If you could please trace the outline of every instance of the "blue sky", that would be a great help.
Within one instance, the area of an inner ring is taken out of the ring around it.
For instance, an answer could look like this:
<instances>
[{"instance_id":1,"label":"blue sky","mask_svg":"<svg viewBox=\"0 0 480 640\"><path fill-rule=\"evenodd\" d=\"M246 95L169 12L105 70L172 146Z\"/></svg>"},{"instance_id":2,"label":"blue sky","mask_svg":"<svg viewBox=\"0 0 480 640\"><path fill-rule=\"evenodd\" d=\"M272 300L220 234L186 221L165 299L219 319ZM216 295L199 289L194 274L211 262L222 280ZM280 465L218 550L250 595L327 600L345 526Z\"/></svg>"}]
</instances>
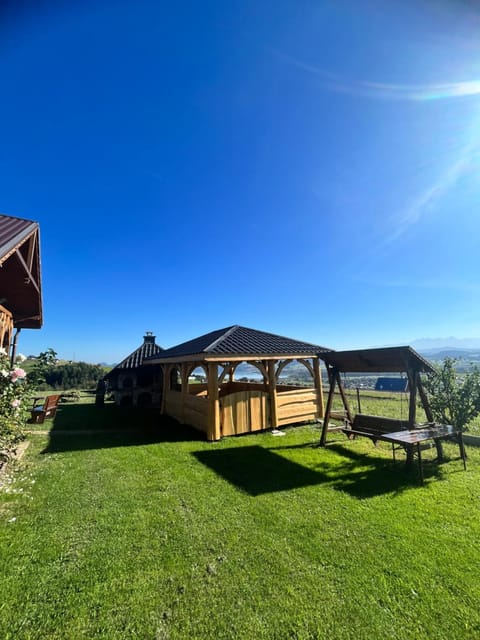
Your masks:
<instances>
[{"instance_id":1,"label":"blue sky","mask_svg":"<svg viewBox=\"0 0 480 640\"><path fill-rule=\"evenodd\" d=\"M370 0L185 2L89 0L82 2L24 2L22 11L8 3L0 14L0 128L0 211L40 222L45 322L43 330L22 332L18 350L33 354L52 346L64 358L116 362L139 345L146 329L154 332L160 345L167 347L216 328L240 324L340 349L412 343L417 338L480 338L479 202L480 198L480 9L472 2Z\"/></svg>"}]
</instances>

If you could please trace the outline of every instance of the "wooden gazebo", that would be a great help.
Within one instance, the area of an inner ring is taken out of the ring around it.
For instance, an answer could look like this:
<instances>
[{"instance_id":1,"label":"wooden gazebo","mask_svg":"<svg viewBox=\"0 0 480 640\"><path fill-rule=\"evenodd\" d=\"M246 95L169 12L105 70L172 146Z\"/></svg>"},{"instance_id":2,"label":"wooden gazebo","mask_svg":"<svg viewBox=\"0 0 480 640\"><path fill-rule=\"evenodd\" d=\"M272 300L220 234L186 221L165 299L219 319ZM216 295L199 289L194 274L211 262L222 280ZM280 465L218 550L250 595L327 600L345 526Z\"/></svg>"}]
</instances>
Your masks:
<instances>
[{"instance_id":1,"label":"wooden gazebo","mask_svg":"<svg viewBox=\"0 0 480 640\"><path fill-rule=\"evenodd\" d=\"M428 421L433 423L433 418L421 380L420 373L430 373L434 371L432 365L412 348L407 346L396 347L343 351L332 351L319 354L326 366L329 380L329 389L321 438L321 445L325 445L331 416L334 394L337 386L342 399L347 419L350 426L353 422L353 415L341 379L341 373L406 373L408 378L409 400L408 420L405 428L413 429L416 422L417 392L418 393Z\"/></svg>"},{"instance_id":2,"label":"wooden gazebo","mask_svg":"<svg viewBox=\"0 0 480 640\"><path fill-rule=\"evenodd\" d=\"M40 261L39 228L38 223L31 221L0 214L0 347L11 353L12 361L15 355L16 339L18 332L23 328L40 328L42 324L42 303ZM13 336L13 329L17 329L17 333Z\"/></svg>"},{"instance_id":3,"label":"wooden gazebo","mask_svg":"<svg viewBox=\"0 0 480 640\"><path fill-rule=\"evenodd\" d=\"M200 336L162 352L144 361L163 364L164 372L163 381L162 412L205 433L208 440L214 441L226 436L252 432L310 420L320 420L323 415L323 397L318 353L325 351L323 347L244 327L235 325ZM280 377L285 367L294 360L305 367L311 378L311 387L281 384ZM237 380L235 375L237 368L242 363L254 365L259 380ZM192 373L196 371L201 373L193 380Z\"/></svg>"}]
</instances>

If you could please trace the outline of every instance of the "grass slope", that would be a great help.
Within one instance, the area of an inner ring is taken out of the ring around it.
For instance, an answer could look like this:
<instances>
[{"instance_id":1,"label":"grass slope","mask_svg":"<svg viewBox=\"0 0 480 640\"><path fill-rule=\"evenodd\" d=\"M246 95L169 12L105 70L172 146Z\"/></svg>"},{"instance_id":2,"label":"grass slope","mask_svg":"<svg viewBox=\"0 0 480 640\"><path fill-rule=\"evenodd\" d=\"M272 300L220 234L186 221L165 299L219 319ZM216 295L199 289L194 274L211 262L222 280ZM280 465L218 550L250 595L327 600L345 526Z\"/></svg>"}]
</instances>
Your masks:
<instances>
[{"instance_id":1,"label":"grass slope","mask_svg":"<svg viewBox=\"0 0 480 640\"><path fill-rule=\"evenodd\" d=\"M426 464L426 485L418 486L415 471L407 473L401 464L393 465L387 448L375 448L366 438L351 442L336 434L326 449L317 448L319 430L314 425L288 429L286 437L276 438L267 433L208 444L187 428L132 413L120 413L114 406L63 405L50 436L31 435L32 444L19 468L4 480L0 500L0 637L4 639L63 638L252 639L475 638L480 636L479 588L479 451L470 448L467 473L458 459L439 466ZM85 428L100 429L96 434L82 434ZM452 444L446 452L458 455Z\"/></svg>"}]
</instances>

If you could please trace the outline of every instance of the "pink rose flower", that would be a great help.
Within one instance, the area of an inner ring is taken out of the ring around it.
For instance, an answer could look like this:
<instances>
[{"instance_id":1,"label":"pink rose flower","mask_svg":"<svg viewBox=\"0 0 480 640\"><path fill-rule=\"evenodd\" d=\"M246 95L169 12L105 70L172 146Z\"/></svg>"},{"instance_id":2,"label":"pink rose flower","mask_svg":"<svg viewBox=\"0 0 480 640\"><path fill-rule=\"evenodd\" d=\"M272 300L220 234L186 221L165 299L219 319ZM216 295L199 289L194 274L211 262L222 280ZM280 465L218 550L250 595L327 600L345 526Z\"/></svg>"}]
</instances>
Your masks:
<instances>
[{"instance_id":1,"label":"pink rose flower","mask_svg":"<svg viewBox=\"0 0 480 640\"><path fill-rule=\"evenodd\" d=\"M15 399L11 402L11 406L14 408L18 408L20 406L21 402L19 399Z\"/></svg>"},{"instance_id":2,"label":"pink rose flower","mask_svg":"<svg viewBox=\"0 0 480 640\"><path fill-rule=\"evenodd\" d=\"M14 382L18 379L23 379L27 376L26 372L22 369L17 367L10 374L12 382Z\"/></svg>"}]
</instances>

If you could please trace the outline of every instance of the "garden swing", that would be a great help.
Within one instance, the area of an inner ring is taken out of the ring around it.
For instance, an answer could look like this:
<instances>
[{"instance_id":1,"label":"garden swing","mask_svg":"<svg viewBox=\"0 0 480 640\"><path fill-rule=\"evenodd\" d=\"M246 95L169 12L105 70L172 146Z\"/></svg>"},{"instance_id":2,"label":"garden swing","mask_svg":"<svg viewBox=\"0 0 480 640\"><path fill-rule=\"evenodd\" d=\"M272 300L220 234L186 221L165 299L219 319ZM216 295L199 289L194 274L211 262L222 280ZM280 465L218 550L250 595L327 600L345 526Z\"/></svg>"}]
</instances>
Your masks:
<instances>
[{"instance_id":1,"label":"garden swing","mask_svg":"<svg viewBox=\"0 0 480 640\"><path fill-rule=\"evenodd\" d=\"M339 428L329 426L332 410L334 394L337 387L341 397L345 412L345 424L342 430L348 436L353 438L360 435L368 437L374 442L379 440L391 443L393 448L398 444L406 450L408 463L412 462L415 454L418 458L421 478L423 480L421 460L421 449L428 440L433 441L437 449L438 459L442 460L442 451L441 440L455 437L459 444L461 457L465 465L465 454L461 432L450 425L436 425L420 376L421 373L433 373L434 369L431 364L409 346L385 348L344 351L333 351L319 354L327 369L329 388L320 442L320 446L326 446L328 432ZM341 373L388 373L405 373L408 379L408 419L394 418L352 412L341 378ZM427 423L416 423L417 393L426 416Z\"/></svg>"}]
</instances>

